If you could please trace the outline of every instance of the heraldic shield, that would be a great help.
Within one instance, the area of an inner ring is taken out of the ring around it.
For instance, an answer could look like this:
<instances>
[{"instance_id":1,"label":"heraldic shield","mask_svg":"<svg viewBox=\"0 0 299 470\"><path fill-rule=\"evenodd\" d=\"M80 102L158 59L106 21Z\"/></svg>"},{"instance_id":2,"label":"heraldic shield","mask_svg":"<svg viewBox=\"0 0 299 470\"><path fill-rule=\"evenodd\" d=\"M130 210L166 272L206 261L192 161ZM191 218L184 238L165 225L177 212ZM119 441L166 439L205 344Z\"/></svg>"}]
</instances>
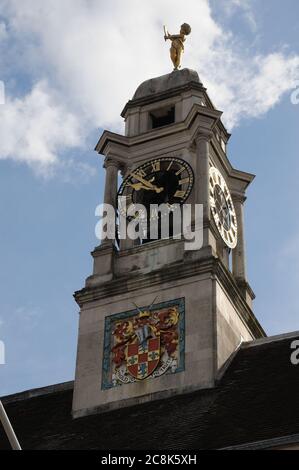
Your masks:
<instances>
[{"instance_id":1,"label":"heraldic shield","mask_svg":"<svg viewBox=\"0 0 299 470\"><path fill-rule=\"evenodd\" d=\"M184 369L184 299L180 298L158 304L153 303L148 307L144 307L124 312L106 317L102 383L102 388L105 389L144 380L151 380L161 376L166 373L175 373Z\"/></svg>"},{"instance_id":2,"label":"heraldic shield","mask_svg":"<svg viewBox=\"0 0 299 470\"><path fill-rule=\"evenodd\" d=\"M149 338L141 343L137 342L129 344L127 347L127 369L130 374L135 378L139 380L145 379L152 374L158 365L160 360L160 336L153 338Z\"/></svg>"}]
</instances>

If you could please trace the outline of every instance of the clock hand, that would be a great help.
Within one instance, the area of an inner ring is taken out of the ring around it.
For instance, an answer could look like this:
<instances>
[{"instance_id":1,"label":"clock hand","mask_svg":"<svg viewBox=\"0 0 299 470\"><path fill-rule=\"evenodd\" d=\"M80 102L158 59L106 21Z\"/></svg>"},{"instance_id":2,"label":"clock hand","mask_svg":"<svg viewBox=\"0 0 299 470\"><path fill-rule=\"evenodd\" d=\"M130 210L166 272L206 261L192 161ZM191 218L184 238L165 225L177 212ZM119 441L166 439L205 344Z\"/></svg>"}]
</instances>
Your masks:
<instances>
[{"instance_id":1,"label":"clock hand","mask_svg":"<svg viewBox=\"0 0 299 470\"><path fill-rule=\"evenodd\" d=\"M153 186L153 190L157 193L159 193L163 191L164 189L164 187L161 187Z\"/></svg>"},{"instance_id":2,"label":"clock hand","mask_svg":"<svg viewBox=\"0 0 299 470\"><path fill-rule=\"evenodd\" d=\"M152 190L152 187L146 186L142 183L140 182L138 183L127 183L127 186L129 186L133 188L134 190L138 191L142 189L148 190Z\"/></svg>"},{"instance_id":3,"label":"clock hand","mask_svg":"<svg viewBox=\"0 0 299 470\"><path fill-rule=\"evenodd\" d=\"M149 180L146 180L137 174L131 173L130 177L131 176L133 177L142 183L146 186L149 186L147 187L151 188L155 186L150 182L153 180L147 181Z\"/></svg>"},{"instance_id":4,"label":"clock hand","mask_svg":"<svg viewBox=\"0 0 299 470\"><path fill-rule=\"evenodd\" d=\"M164 189L164 187L157 187L156 185L152 185L154 191L155 189L156 193L159 193L163 191ZM155 179L155 177L156 176L152 177L150 181L152 183Z\"/></svg>"},{"instance_id":5,"label":"clock hand","mask_svg":"<svg viewBox=\"0 0 299 470\"><path fill-rule=\"evenodd\" d=\"M131 176L138 180L139 181L144 185L143 188L143 189L147 189L155 191L158 193L162 192L165 189L162 187L158 187L152 184L151 181L155 180L154 179L153 177L150 181L146 180L137 174L131 173L130 177ZM131 186L133 185L129 183ZM141 190L141 187L140 188Z\"/></svg>"},{"instance_id":6,"label":"clock hand","mask_svg":"<svg viewBox=\"0 0 299 470\"><path fill-rule=\"evenodd\" d=\"M141 183L127 183L128 186L130 186L137 191L141 190L139 189L151 190L149 191L154 191L157 193L158 193L162 192L164 188L162 187L160 187L160 188L153 185L151 186L147 186L143 185L143 183L139 182Z\"/></svg>"}]
</instances>

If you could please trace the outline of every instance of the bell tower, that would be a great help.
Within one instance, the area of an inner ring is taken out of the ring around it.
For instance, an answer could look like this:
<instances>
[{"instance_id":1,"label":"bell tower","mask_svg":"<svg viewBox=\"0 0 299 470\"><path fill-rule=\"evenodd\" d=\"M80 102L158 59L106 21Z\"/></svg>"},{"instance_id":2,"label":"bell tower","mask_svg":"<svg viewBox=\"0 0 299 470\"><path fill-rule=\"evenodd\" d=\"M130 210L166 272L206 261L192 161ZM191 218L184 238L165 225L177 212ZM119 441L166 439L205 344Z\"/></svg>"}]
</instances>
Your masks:
<instances>
[{"instance_id":1,"label":"bell tower","mask_svg":"<svg viewBox=\"0 0 299 470\"><path fill-rule=\"evenodd\" d=\"M144 82L137 89L132 99L125 106L121 114L125 123L124 136L105 129L96 146L97 153L103 156L106 175L104 202L120 212L119 194L129 203L142 203L147 208L151 203L193 207L198 203L202 208L201 227L202 243L198 249L186 249L185 239L173 236L141 239L109 237L92 251L93 273L86 281L85 287L74 294L80 309L80 318L73 409L74 417L183 393L196 389L214 387L219 370L241 342L265 336L264 332L252 311L253 294L247 279L243 212L247 186L253 181L254 175L233 168L227 156L226 147L230 136L221 120L222 113L215 108L195 71L185 68ZM122 176L122 186L118 187L118 176Z\"/></svg>"}]
</instances>

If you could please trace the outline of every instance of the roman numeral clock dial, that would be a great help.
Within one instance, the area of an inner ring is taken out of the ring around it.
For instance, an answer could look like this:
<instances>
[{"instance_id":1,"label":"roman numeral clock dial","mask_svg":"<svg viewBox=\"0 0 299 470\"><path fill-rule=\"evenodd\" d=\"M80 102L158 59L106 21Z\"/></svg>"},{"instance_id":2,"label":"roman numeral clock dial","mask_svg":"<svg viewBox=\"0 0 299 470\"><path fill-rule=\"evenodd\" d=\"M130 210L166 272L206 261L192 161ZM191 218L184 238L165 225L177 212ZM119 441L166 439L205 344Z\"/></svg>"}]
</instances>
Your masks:
<instances>
[{"instance_id":1,"label":"roman numeral clock dial","mask_svg":"<svg viewBox=\"0 0 299 470\"><path fill-rule=\"evenodd\" d=\"M225 244L230 248L235 248L237 243L237 220L235 210L230 192L224 179L218 169L214 167L210 167L209 174L209 183L210 199L211 211L218 230Z\"/></svg>"},{"instance_id":2,"label":"roman numeral clock dial","mask_svg":"<svg viewBox=\"0 0 299 470\"><path fill-rule=\"evenodd\" d=\"M118 196L123 196L127 208L132 204L143 204L153 218L155 211L150 212L150 204L166 204L170 207L175 204L183 204L189 196L193 187L194 177L192 167L185 161L175 157L162 157L147 162L132 171L124 180L118 191ZM125 208L122 202L117 209L125 216Z\"/></svg>"}]
</instances>

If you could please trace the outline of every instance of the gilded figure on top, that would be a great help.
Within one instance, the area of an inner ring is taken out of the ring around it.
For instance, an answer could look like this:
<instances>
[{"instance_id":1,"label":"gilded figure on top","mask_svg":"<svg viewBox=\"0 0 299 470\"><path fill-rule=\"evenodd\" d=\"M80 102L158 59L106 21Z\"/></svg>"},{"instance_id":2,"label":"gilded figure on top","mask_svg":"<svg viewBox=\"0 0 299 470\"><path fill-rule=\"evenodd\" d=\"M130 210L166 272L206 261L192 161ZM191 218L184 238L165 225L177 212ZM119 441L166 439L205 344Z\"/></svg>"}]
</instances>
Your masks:
<instances>
[{"instance_id":1,"label":"gilded figure on top","mask_svg":"<svg viewBox=\"0 0 299 470\"><path fill-rule=\"evenodd\" d=\"M165 41L169 39L171 41L170 56L174 66L174 70L178 70L181 66L181 57L184 50L184 42L186 38L191 32L191 28L189 24L183 23L181 26L179 34L171 35L167 30L164 25L164 37Z\"/></svg>"}]
</instances>

